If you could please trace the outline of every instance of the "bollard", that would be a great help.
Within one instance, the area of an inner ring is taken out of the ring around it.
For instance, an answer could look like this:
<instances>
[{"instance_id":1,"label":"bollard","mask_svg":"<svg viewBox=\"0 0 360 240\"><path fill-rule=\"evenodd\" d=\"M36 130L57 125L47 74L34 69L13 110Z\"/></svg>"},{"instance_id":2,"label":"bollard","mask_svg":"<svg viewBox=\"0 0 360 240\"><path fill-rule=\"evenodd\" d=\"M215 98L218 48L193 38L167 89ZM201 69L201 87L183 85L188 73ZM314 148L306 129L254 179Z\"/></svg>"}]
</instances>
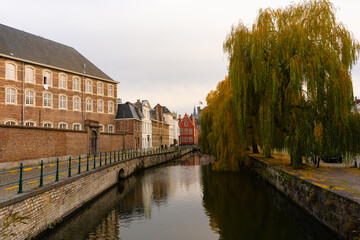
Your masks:
<instances>
[{"instance_id":1,"label":"bollard","mask_svg":"<svg viewBox=\"0 0 360 240\"><path fill-rule=\"evenodd\" d=\"M57 158L56 169L56 174L55 181L59 181L59 158Z\"/></svg>"},{"instance_id":2,"label":"bollard","mask_svg":"<svg viewBox=\"0 0 360 240\"><path fill-rule=\"evenodd\" d=\"M68 163L69 168L68 171L69 169L68 173L68 177L71 177L71 155L69 158L69 165Z\"/></svg>"},{"instance_id":3,"label":"bollard","mask_svg":"<svg viewBox=\"0 0 360 240\"><path fill-rule=\"evenodd\" d=\"M39 187L42 187L43 185L43 160L41 160L41 164L40 167L41 165L40 178L40 182Z\"/></svg>"},{"instance_id":4,"label":"bollard","mask_svg":"<svg viewBox=\"0 0 360 240\"><path fill-rule=\"evenodd\" d=\"M78 170L78 174L82 173L81 172L81 157L79 154L79 161Z\"/></svg>"},{"instance_id":5,"label":"bollard","mask_svg":"<svg viewBox=\"0 0 360 240\"><path fill-rule=\"evenodd\" d=\"M87 154L87 164L86 171L89 171L89 154Z\"/></svg>"},{"instance_id":6,"label":"bollard","mask_svg":"<svg viewBox=\"0 0 360 240\"><path fill-rule=\"evenodd\" d=\"M22 177L23 173L23 163L20 164L19 172L20 170L19 185L18 193L23 193L22 186L23 188L23 181Z\"/></svg>"}]
</instances>

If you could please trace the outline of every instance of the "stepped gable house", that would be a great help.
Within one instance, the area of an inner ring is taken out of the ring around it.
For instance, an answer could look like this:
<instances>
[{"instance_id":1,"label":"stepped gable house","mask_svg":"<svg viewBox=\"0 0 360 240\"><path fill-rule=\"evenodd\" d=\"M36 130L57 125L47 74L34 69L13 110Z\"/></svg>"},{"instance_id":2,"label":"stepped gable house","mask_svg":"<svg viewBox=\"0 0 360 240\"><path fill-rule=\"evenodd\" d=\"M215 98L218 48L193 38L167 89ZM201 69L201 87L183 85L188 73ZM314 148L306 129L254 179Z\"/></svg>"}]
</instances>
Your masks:
<instances>
[{"instance_id":1,"label":"stepped gable house","mask_svg":"<svg viewBox=\"0 0 360 240\"><path fill-rule=\"evenodd\" d=\"M178 119L180 131L180 145L189 145L198 144L198 130L196 126L195 117L192 115L189 117L186 113L182 119L180 114L179 117L179 121Z\"/></svg>"},{"instance_id":2,"label":"stepped gable house","mask_svg":"<svg viewBox=\"0 0 360 240\"><path fill-rule=\"evenodd\" d=\"M38 36L0 24L0 154L0 162L13 161L27 159L34 159L45 157L61 156L69 154L94 153L101 151L119 150L123 144L124 138L119 134L115 133L115 122L117 91L117 82L107 75L77 51L73 48Z\"/></svg>"}]
</instances>

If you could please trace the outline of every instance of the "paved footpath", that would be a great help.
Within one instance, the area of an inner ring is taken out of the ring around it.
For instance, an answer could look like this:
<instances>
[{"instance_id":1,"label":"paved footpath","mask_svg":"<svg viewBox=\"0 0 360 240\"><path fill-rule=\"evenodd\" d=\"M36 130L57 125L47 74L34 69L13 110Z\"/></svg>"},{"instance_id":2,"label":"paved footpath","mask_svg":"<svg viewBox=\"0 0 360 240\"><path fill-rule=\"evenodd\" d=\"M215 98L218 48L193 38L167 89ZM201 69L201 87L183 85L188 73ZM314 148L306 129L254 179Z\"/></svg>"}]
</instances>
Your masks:
<instances>
[{"instance_id":1,"label":"paved footpath","mask_svg":"<svg viewBox=\"0 0 360 240\"><path fill-rule=\"evenodd\" d=\"M263 154L249 154L249 155L258 159L277 169L281 170L305 180L313 184L321 187L345 197L353 200L360 204L360 168L340 167L334 167L338 164L320 164L319 168L307 166L302 169L295 170L290 167L290 160L287 155L279 154L273 154L273 158L266 158L261 155Z\"/></svg>"}]
</instances>

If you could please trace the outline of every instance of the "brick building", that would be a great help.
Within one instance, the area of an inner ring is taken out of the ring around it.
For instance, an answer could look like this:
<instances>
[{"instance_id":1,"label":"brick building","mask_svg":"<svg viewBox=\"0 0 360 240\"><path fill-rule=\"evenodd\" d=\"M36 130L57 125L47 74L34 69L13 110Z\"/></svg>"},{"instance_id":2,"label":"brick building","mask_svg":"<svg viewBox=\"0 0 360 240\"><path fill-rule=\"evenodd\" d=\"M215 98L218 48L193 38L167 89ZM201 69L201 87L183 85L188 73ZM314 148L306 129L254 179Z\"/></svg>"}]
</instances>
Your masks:
<instances>
[{"instance_id":1,"label":"brick building","mask_svg":"<svg viewBox=\"0 0 360 240\"><path fill-rule=\"evenodd\" d=\"M159 104L157 104L154 108L154 109L150 111L152 124L152 139L153 143L152 144L154 148L161 147L170 146L169 137L169 127L170 125L165 121L165 117L163 111L163 107Z\"/></svg>"},{"instance_id":2,"label":"brick building","mask_svg":"<svg viewBox=\"0 0 360 240\"><path fill-rule=\"evenodd\" d=\"M182 119L180 114L178 119L180 131L180 145L187 145L198 144L198 130L196 126L195 119L196 118L192 115L189 117L186 113Z\"/></svg>"},{"instance_id":3,"label":"brick building","mask_svg":"<svg viewBox=\"0 0 360 240\"><path fill-rule=\"evenodd\" d=\"M85 126L85 120L89 119L99 122L100 130L106 132L114 132L114 119L116 111L117 83L98 68L73 48L53 41L0 24L0 108L2 113L0 117L0 124L46 127L64 129L83 130Z\"/></svg>"},{"instance_id":4,"label":"brick building","mask_svg":"<svg viewBox=\"0 0 360 240\"><path fill-rule=\"evenodd\" d=\"M118 104L117 113L115 119L115 125L116 133L123 134L132 134L134 143L133 144L134 148L139 149L143 148L142 147L142 118L145 118L144 117L141 111L135 104L128 102L124 103L126 104ZM124 145L123 148L125 149L128 147ZM126 141L124 141L124 144L126 144Z\"/></svg>"}]
</instances>

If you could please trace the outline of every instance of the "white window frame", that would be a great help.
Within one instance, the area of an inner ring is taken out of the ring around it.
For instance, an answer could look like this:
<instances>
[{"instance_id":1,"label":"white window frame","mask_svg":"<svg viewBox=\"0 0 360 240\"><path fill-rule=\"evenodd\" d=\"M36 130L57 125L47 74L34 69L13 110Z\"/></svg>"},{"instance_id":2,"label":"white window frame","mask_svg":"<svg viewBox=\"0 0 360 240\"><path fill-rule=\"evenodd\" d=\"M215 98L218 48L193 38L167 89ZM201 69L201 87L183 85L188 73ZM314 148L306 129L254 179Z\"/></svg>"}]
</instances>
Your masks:
<instances>
[{"instance_id":1,"label":"white window frame","mask_svg":"<svg viewBox=\"0 0 360 240\"><path fill-rule=\"evenodd\" d=\"M8 87L10 88L6 88L5 99L5 103L8 104L12 104L16 105L17 103L17 90L16 88Z\"/></svg>"},{"instance_id":2,"label":"white window frame","mask_svg":"<svg viewBox=\"0 0 360 240\"><path fill-rule=\"evenodd\" d=\"M114 106L113 102L109 101L111 102L108 102L108 112L109 114L113 114L114 112Z\"/></svg>"},{"instance_id":3,"label":"white window frame","mask_svg":"<svg viewBox=\"0 0 360 240\"><path fill-rule=\"evenodd\" d=\"M62 89L67 89L67 76L65 74L61 73L59 75L59 88Z\"/></svg>"},{"instance_id":4,"label":"white window frame","mask_svg":"<svg viewBox=\"0 0 360 240\"><path fill-rule=\"evenodd\" d=\"M53 128L53 124L49 122L45 122L44 124L43 122L43 127L48 128ZM46 125L48 126L45 126Z\"/></svg>"},{"instance_id":5,"label":"white window frame","mask_svg":"<svg viewBox=\"0 0 360 240\"><path fill-rule=\"evenodd\" d=\"M68 124L64 122L60 122L58 125L58 128L61 129L68 129Z\"/></svg>"},{"instance_id":6,"label":"white window frame","mask_svg":"<svg viewBox=\"0 0 360 240\"><path fill-rule=\"evenodd\" d=\"M193 133L192 128L189 128L189 135L192 135Z\"/></svg>"},{"instance_id":7,"label":"white window frame","mask_svg":"<svg viewBox=\"0 0 360 240\"><path fill-rule=\"evenodd\" d=\"M80 78L78 77L73 77L73 91L80 91Z\"/></svg>"},{"instance_id":8,"label":"white window frame","mask_svg":"<svg viewBox=\"0 0 360 240\"><path fill-rule=\"evenodd\" d=\"M79 97L73 97L73 110L76 111L80 111L81 107L81 101ZM78 102L76 102L76 99L78 99Z\"/></svg>"},{"instance_id":9,"label":"white window frame","mask_svg":"<svg viewBox=\"0 0 360 240\"><path fill-rule=\"evenodd\" d=\"M73 130L75 130L80 131L81 129L81 124L77 123L74 123L73 126ZM76 129L77 128L79 129Z\"/></svg>"},{"instance_id":10,"label":"white window frame","mask_svg":"<svg viewBox=\"0 0 360 240\"><path fill-rule=\"evenodd\" d=\"M105 126L101 124L99 124L99 126L100 130L99 128L100 132L104 132L105 130Z\"/></svg>"},{"instance_id":11,"label":"white window frame","mask_svg":"<svg viewBox=\"0 0 360 240\"><path fill-rule=\"evenodd\" d=\"M67 108L67 99L66 95L59 95L59 109L61 109L66 110Z\"/></svg>"},{"instance_id":12,"label":"white window frame","mask_svg":"<svg viewBox=\"0 0 360 240\"><path fill-rule=\"evenodd\" d=\"M6 122L5 120L5 125L18 125L17 121L13 120L7 120Z\"/></svg>"},{"instance_id":13,"label":"white window frame","mask_svg":"<svg viewBox=\"0 0 360 240\"><path fill-rule=\"evenodd\" d=\"M52 72L49 70L44 70L43 73L43 77L42 82L44 86L47 85L49 87L53 86L52 85Z\"/></svg>"},{"instance_id":14,"label":"white window frame","mask_svg":"<svg viewBox=\"0 0 360 240\"><path fill-rule=\"evenodd\" d=\"M99 95L103 95L104 93L104 84L100 82L100 83L97 84L97 94Z\"/></svg>"},{"instance_id":15,"label":"white window frame","mask_svg":"<svg viewBox=\"0 0 360 240\"><path fill-rule=\"evenodd\" d=\"M28 106L35 106L35 92L31 90L27 90L25 93L25 105Z\"/></svg>"},{"instance_id":16,"label":"white window frame","mask_svg":"<svg viewBox=\"0 0 360 240\"><path fill-rule=\"evenodd\" d=\"M93 100L91 99L86 99L86 112L92 112L93 106ZM90 109L89 107L90 105Z\"/></svg>"},{"instance_id":17,"label":"white window frame","mask_svg":"<svg viewBox=\"0 0 360 240\"><path fill-rule=\"evenodd\" d=\"M47 92L43 93L43 107L46 108L51 108L52 106L52 94ZM46 99L45 96L45 95L49 95L50 97L50 99ZM45 104L48 102L49 102L49 104Z\"/></svg>"},{"instance_id":18,"label":"white window frame","mask_svg":"<svg viewBox=\"0 0 360 240\"><path fill-rule=\"evenodd\" d=\"M108 132L110 133L114 133L114 125L108 125Z\"/></svg>"},{"instance_id":19,"label":"white window frame","mask_svg":"<svg viewBox=\"0 0 360 240\"><path fill-rule=\"evenodd\" d=\"M102 100L98 100L97 103L97 112L99 113L103 113L104 111L104 102ZM101 106L101 110L100 108Z\"/></svg>"},{"instance_id":20,"label":"white window frame","mask_svg":"<svg viewBox=\"0 0 360 240\"><path fill-rule=\"evenodd\" d=\"M86 80L86 93L92 93L92 81L90 80Z\"/></svg>"},{"instance_id":21,"label":"white window frame","mask_svg":"<svg viewBox=\"0 0 360 240\"><path fill-rule=\"evenodd\" d=\"M109 83L108 88L108 95L109 97L113 97L114 96L113 92L114 92L113 88L114 89L113 85L110 85Z\"/></svg>"},{"instance_id":22,"label":"white window frame","mask_svg":"<svg viewBox=\"0 0 360 240\"><path fill-rule=\"evenodd\" d=\"M184 130L184 135L188 135L188 129L186 127Z\"/></svg>"},{"instance_id":23,"label":"white window frame","mask_svg":"<svg viewBox=\"0 0 360 240\"><path fill-rule=\"evenodd\" d=\"M36 126L36 123L33 121L27 121L26 123L25 121L25 126L34 127Z\"/></svg>"},{"instance_id":24,"label":"white window frame","mask_svg":"<svg viewBox=\"0 0 360 240\"><path fill-rule=\"evenodd\" d=\"M16 80L16 74L17 76L16 71L17 71L16 64L14 63L6 63L6 73L5 75L7 80Z\"/></svg>"},{"instance_id":25,"label":"white window frame","mask_svg":"<svg viewBox=\"0 0 360 240\"><path fill-rule=\"evenodd\" d=\"M35 83L35 69L33 67L27 66L25 72L25 82L28 83L33 83L31 84Z\"/></svg>"},{"instance_id":26,"label":"white window frame","mask_svg":"<svg viewBox=\"0 0 360 240\"><path fill-rule=\"evenodd\" d=\"M185 137L185 143L188 143L188 137Z\"/></svg>"},{"instance_id":27,"label":"white window frame","mask_svg":"<svg viewBox=\"0 0 360 240\"><path fill-rule=\"evenodd\" d=\"M193 142L193 137L189 137L189 142Z\"/></svg>"}]
</instances>

